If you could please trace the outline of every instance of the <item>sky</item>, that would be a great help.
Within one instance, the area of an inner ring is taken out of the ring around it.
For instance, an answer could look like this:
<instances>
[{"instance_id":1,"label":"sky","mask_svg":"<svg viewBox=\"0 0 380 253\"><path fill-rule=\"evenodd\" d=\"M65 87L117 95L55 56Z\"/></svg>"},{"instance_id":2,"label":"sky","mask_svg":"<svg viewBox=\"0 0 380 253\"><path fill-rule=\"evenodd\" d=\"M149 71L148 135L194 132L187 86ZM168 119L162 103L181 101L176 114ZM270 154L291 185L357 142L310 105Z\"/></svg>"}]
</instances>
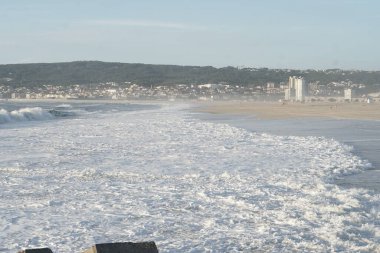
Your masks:
<instances>
[{"instance_id":1,"label":"sky","mask_svg":"<svg viewBox=\"0 0 380 253\"><path fill-rule=\"evenodd\" d=\"M188 65L224 67L226 66L307 69L323 69L336 68L347 69L380 70L380 1L376 0L63 0L0 0L0 64L46 62L64 62L82 60L95 60L112 62Z\"/></svg>"}]
</instances>

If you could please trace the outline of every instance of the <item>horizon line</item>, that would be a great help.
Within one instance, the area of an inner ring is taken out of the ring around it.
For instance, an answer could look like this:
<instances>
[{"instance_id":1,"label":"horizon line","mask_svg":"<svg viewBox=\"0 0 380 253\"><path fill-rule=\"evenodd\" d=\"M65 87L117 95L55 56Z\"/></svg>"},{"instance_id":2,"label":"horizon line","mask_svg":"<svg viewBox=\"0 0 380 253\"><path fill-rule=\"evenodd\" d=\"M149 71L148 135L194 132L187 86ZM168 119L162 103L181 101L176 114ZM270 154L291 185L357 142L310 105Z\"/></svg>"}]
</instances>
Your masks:
<instances>
[{"instance_id":1,"label":"horizon line","mask_svg":"<svg viewBox=\"0 0 380 253\"><path fill-rule=\"evenodd\" d=\"M8 63L0 63L0 66L11 65L19 65L42 64L62 64L66 63L85 62L94 62L109 63L130 64L153 65L160 66L158 65L165 66L169 66L192 67L212 67L218 69L228 68L230 67L238 69L259 69L280 70L303 71L313 70L314 71L340 70L343 71L352 71L375 72L380 72L380 70L374 70L353 68L349 69L337 68L323 68L325 69L319 68L283 68L265 67L261 66L261 67L255 66L257 67L243 65L239 65L233 66L234 65L222 66L219 67L214 65L192 65L178 64L152 63L130 62L112 61L92 60L73 60L69 61L65 61L45 62L30 62Z\"/></svg>"}]
</instances>

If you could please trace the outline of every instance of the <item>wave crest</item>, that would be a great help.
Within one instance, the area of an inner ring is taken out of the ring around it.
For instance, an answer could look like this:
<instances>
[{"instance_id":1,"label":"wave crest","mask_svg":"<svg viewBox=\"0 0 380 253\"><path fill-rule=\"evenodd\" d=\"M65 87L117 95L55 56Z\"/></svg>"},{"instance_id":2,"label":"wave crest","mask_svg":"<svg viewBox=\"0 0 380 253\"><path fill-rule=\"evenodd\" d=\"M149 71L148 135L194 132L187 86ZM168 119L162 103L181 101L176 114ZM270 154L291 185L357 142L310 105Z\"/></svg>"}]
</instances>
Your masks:
<instances>
[{"instance_id":1,"label":"wave crest","mask_svg":"<svg viewBox=\"0 0 380 253\"><path fill-rule=\"evenodd\" d=\"M26 108L22 108L18 110L8 111L4 109L0 108L0 124L4 123L15 122L42 120L46 120L54 118L54 116L47 111L39 107L34 107L30 108L28 107Z\"/></svg>"}]
</instances>

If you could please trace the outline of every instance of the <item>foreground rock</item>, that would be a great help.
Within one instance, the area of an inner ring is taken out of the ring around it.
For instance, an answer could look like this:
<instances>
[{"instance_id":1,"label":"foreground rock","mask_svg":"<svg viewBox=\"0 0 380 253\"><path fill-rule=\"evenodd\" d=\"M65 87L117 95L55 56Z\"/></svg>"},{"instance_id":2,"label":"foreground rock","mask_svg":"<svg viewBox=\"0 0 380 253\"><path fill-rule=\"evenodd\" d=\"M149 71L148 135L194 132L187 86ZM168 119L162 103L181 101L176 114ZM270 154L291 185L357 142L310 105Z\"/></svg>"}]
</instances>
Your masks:
<instances>
[{"instance_id":1,"label":"foreground rock","mask_svg":"<svg viewBox=\"0 0 380 253\"><path fill-rule=\"evenodd\" d=\"M53 253L51 249L47 248L40 248L38 249L28 249L17 252L19 253Z\"/></svg>"},{"instance_id":2,"label":"foreground rock","mask_svg":"<svg viewBox=\"0 0 380 253\"><path fill-rule=\"evenodd\" d=\"M97 244L86 250L84 253L158 253L158 250L154 242L142 242L138 243L127 242L123 243L115 243Z\"/></svg>"},{"instance_id":3,"label":"foreground rock","mask_svg":"<svg viewBox=\"0 0 380 253\"><path fill-rule=\"evenodd\" d=\"M129 242L115 243L111 243L97 244L86 250L82 253L158 253L158 250L154 241L151 242L143 242L135 243ZM17 252L20 253L53 253L51 249L47 248L40 248L38 249L27 249Z\"/></svg>"}]
</instances>

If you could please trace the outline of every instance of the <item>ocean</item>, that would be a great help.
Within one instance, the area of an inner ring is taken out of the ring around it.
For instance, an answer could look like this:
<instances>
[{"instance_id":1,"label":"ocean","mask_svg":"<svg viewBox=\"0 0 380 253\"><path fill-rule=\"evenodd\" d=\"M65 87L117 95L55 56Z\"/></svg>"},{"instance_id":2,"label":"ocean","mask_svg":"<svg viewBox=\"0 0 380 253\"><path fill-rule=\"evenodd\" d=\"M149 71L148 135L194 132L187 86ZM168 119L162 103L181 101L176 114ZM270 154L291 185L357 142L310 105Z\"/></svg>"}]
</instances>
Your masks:
<instances>
[{"instance_id":1,"label":"ocean","mask_svg":"<svg viewBox=\"0 0 380 253\"><path fill-rule=\"evenodd\" d=\"M353 151L353 146L330 137L286 134L281 135L263 131L255 131L224 122L201 119L192 109L192 105L171 103L147 104L114 103L102 101L60 101L14 102L2 101L0 107L0 252L15 252L23 248L49 247L55 252L79 252L96 243L154 240L161 252L379 252L380 238L380 191L361 187L344 187L336 183L340 178L352 176L373 169L373 164Z\"/></svg>"}]
</instances>

